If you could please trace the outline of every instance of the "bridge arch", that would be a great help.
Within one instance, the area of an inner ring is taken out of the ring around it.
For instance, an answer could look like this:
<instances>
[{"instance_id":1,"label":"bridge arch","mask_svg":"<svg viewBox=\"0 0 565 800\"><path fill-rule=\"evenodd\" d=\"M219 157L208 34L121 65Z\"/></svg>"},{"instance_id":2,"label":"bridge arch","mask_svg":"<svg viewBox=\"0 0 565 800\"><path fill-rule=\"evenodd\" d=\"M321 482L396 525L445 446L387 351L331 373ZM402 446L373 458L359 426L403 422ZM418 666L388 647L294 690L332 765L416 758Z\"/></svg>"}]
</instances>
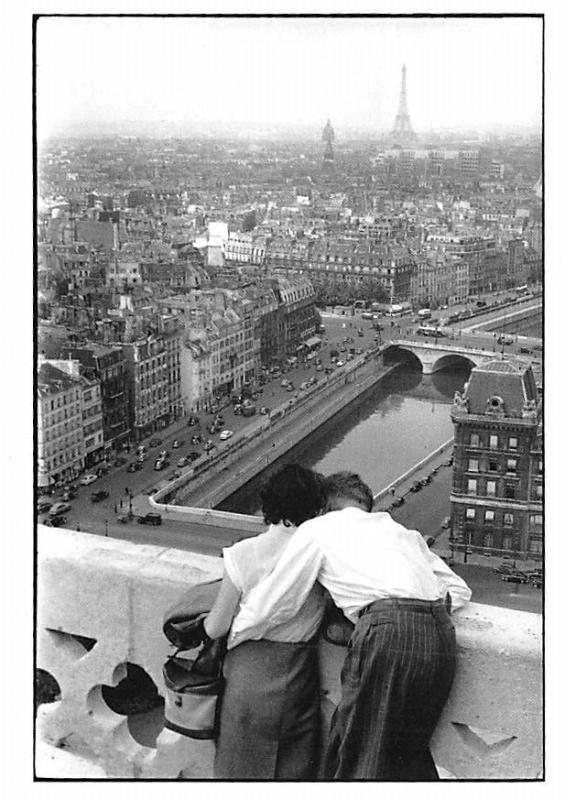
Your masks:
<instances>
[{"instance_id":1,"label":"bridge arch","mask_svg":"<svg viewBox=\"0 0 565 800\"><path fill-rule=\"evenodd\" d=\"M389 365L401 363L423 370L423 362L412 349L398 345L391 344L383 352L383 362L385 365Z\"/></svg>"},{"instance_id":2,"label":"bridge arch","mask_svg":"<svg viewBox=\"0 0 565 800\"><path fill-rule=\"evenodd\" d=\"M457 369L468 368L470 370L477 366L477 362L470 357L459 354L447 354L439 357L433 364L431 368L432 373L438 372L447 369Z\"/></svg>"}]
</instances>

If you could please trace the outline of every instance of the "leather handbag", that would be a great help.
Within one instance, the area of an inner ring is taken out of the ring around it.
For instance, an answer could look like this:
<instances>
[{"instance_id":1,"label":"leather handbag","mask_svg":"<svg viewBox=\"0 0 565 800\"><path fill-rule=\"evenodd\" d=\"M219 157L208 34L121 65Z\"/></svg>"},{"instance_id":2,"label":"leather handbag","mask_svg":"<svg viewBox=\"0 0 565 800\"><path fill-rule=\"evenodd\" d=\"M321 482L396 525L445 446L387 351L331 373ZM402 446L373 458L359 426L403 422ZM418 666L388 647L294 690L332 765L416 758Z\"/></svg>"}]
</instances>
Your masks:
<instances>
[{"instance_id":1,"label":"leather handbag","mask_svg":"<svg viewBox=\"0 0 565 800\"><path fill-rule=\"evenodd\" d=\"M330 603L326 611L322 624L322 635L325 640L331 644L342 646L347 646L355 626L345 616L341 610L332 603Z\"/></svg>"},{"instance_id":2,"label":"leather handbag","mask_svg":"<svg viewBox=\"0 0 565 800\"><path fill-rule=\"evenodd\" d=\"M202 648L197 658L193 660L179 655L179 651L169 657L163 666L163 674L165 689L165 727L188 737L198 739L213 739L217 737L220 701L224 683L222 675L222 665L225 652L226 638L208 641Z\"/></svg>"}]
</instances>

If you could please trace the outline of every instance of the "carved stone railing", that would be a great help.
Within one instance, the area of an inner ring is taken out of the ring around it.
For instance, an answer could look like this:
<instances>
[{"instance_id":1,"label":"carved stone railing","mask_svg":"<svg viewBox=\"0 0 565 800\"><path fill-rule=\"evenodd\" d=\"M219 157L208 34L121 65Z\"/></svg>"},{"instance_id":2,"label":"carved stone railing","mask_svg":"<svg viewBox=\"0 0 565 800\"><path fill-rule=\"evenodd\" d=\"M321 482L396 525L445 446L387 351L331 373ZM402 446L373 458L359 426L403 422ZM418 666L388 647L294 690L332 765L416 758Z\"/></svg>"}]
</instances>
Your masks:
<instances>
[{"instance_id":1,"label":"carved stone railing","mask_svg":"<svg viewBox=\"0 0 565 800\"><path fill-rule=\"evenodd\" d=\"M110 709L105 688L119 685L131 664L143 669L163 695L161 667L170 649L160 630L164 610L191 584L222 575L221 559L152 546L131 544L90 535L38 526L37 637L38 649L37 666L55 678L61 692L57 700L38 707L36 772L39 777L81 777L82 764L109 778L211 778L213 743L189 739L163 728L161 706L149 713L126 716ZM443 776L461 778L534 778L542 775L542 686L541 619L538 615L473 604L456 616L459 660L455 684L433 741L433 754ZM339 695L339 676L344 650L324 643L320 648L324 715L326 725ZM84 766L84 778L91 775Z\"/></svg>"}]
</instances>

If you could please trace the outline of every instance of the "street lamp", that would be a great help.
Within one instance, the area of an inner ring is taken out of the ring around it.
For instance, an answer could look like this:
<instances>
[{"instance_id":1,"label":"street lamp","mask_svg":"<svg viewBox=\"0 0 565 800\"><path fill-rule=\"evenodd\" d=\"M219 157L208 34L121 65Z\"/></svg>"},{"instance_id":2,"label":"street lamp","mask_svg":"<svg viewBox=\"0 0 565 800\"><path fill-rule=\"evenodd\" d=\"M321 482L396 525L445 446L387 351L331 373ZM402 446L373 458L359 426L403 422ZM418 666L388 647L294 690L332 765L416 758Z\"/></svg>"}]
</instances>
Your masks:
<instances>
[{"instance_id":1,"label":"street lamp","mask_svg":"<svg viewBox=\"0 0 565 800\"><path fill-rule=\"evenodd\" d=\"M108 521L109 520L105 519L105 537L108 537Z\"/></svg>"}]
</instances>

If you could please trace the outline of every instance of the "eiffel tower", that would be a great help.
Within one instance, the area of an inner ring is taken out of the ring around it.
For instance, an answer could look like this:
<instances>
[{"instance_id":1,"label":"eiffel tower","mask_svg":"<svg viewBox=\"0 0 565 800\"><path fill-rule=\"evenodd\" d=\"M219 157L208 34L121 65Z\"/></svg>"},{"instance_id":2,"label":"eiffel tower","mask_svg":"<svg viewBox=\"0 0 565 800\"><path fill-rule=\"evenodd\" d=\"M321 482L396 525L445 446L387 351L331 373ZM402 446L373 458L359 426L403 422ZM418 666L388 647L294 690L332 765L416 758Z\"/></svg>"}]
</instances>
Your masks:
<instances>
[{"instance_id":1,"label":"eiffel tower","mask_svg":"<svg viewBox=\"0 0 565 800\"><path fill-rule=\"evenodd\" d=\"M335 137L335 133L333 128L329 119L328 120L322 134L322 139L325 143L325 147L323 159L323 169L326 171L333 172L335 168L333 144Z\"/></svg>"},{"instance_id":2,"label":"eiffel tower","mask_svg":"<svg viewBox=\"0 0 565 800\"><path fill-rule=\"evenodd\" d=\"M400 101L393 128L390 135L391 140L398 144L403 144L415 141L417 137L412 128L408 111L406 95L406 68L403 64L402 71Z\"/></svg>"}]
</instances>

